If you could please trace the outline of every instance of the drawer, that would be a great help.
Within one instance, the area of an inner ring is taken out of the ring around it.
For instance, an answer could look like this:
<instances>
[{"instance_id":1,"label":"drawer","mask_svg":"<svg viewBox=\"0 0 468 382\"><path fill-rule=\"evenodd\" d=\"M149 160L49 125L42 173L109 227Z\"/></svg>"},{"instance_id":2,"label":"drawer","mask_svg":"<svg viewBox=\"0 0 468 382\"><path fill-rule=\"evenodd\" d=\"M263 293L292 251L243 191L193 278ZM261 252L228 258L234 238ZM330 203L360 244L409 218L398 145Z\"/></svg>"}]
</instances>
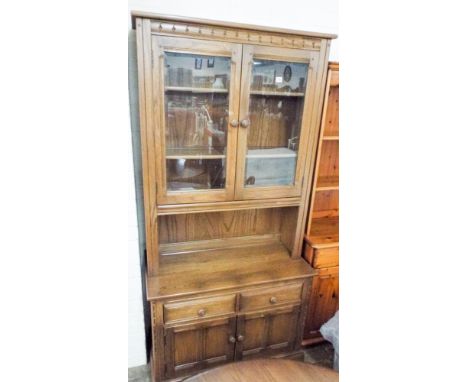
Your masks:
<instances>
[{"instance_id":1,"label":"drawer","mask_svg":"<svg viewBox=\"0 0 468 382\"><path fill-rule=\"evenodd\" d=\"M236 312L236 297L235 293L230 295L216 296L207 298L187 300L164 304L164 322L167 323L173 321L178 321L217 316Z\"/></svg>"},{"instance_id":2,"label":"drawer","mask_svg":"<svg viewBox=\"0 0 468 382\"><path fill-rule=\"evenodd\" d=\"M339 264L339 248L337 245L336 247L320 248L314 248L314 255L312 265L315 268L322 268L338 266Z\"/></svg>"},{"instance_id":3,"label":"drawer","mask_svg":"<svg viewBox=\"0 0 468 382\"><path fill-rule=\"evenodd\" d=\"M331 70L330 85L331 86L339 86L339 72L334 70L332 72Z\"/></svg>"},{"instance_id":4,"label":"drawer","mask_svg":"<svg viewBox=\"0 0 468 382\"><path fill-rule=\"evenodd\" d=\"M269 307L273 307L277 305L292 304L300 304L301 302L303 284L301 283L278 287L264 288L241 293L240 300L240 309L242 312L255 310Z\"/></svg>"}]
</instances>

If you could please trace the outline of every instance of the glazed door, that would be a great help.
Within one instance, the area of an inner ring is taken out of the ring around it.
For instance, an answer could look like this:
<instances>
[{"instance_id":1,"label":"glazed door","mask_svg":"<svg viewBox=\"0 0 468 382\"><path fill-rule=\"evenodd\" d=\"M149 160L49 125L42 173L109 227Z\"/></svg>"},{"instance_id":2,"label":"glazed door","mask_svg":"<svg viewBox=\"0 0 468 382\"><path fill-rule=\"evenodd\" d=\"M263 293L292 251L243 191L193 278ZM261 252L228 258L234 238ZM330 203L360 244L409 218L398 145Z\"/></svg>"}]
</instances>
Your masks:
<instances>
[{"instance_id":1,"label":"glazed door","mask_svg":"<svg viewBox=\"0 0 468 382\"><path fill-rule=\"evenodd\" d=\"M209 367L232 361L234 357L236 317L206 321L202 323L195 323L186 325L176 326L165 330L165 361L166 365L165 374L167 378L172 378L181 376Z\"/></svg>"},{"instance_id":2,"label":"glazed door","mask_svg":"<svg viewBox=\"0 0 468 382\"><path fill-rule=\"evenodd\" d=\"M250 199L301 196L303 187L303 177L310 134L311 115L317 71L318 53L305 50L280 48L252 45L243 45L242 78L240 108L240 126L239 130L235 198L240 199Z\"/></svg>"},{"instance_id":3,"label":"glazed door","mask_svg":"<svg viewBox=\"0 0 468 382\"><path fill-rule=\"evenodd\" d=\"M158 36L152 36L153 74L153 86L156 106L155 115L155 141L157 186L157 199L159 204L203 202L232 200L234 196L235 168L237 136L237 126L241 63L242 45L220 42Z\"/></svg>"},{"instance_id":4,"label":"glazed door","mask_svg":"<svg viewBox=\"0 0 468 382\"><path fill-rule=\"evenodd\" d=\"M237 333L236 358L238 360L257 355L270 355L289 351L293 350L296 342L296 334L300 310L300 306L293 306L271 311L265 311L254 313L245 314L238 317L237 326Z\"/></svg>"}]
</instances>

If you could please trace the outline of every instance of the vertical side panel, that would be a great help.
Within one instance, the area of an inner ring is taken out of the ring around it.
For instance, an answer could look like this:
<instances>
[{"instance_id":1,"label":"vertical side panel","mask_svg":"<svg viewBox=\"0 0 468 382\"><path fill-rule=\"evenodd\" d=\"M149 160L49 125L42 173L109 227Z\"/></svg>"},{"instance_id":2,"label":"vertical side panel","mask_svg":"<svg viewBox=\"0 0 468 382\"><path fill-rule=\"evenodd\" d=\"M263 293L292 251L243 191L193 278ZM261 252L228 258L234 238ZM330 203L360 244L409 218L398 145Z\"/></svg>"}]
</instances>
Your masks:
<instances>
[{"instance_id":1,"label":"vertical side panel","mask_svg":"<svg viewBox=\"0 0 468 382\"><path fill-rule=\"evenodd\" d=\"M308 155L304 175L304 181L305 193L303 189L301 206L299 209L299 216L296 231L296 238L294 248L292 252L292 257L300 257L302 249L305 229L305 222L309 205L310 195L312 184L311 179L314 161L313 160L316 154L319 129L319 124L321 117L321 113L324 97L325 83L327 72L327 65L329 53L330 43L329 39L321 39L321 46L315 78L316 81L314 103L312 110L310 123L311 123L310 136L308 140L309 143L307 151Z\"/></svg>"},{"instance_id":2,"label":"vertical side panel","mask_svg":"<svg viewBox=\"0 0 468 382\"><path fill-rule=\"evenodd\" d=\"M162 303L158 302L151 303L152 327L152 337L153 341L152 345L153 373L153 380L158 381L162 380L164 375L165 353L164 337L163 320L163 310ZM171 335L168 340L171 347L173 339ZM169 354L173 354L170 351Z\"/></svg>"},{"instance_id":3,"label":"vertical side panel","mask_svg":"<svg viewBox=\"0 0 468 382\"><path fill-rule=\"evenodd\" d=\"M157 273L158 263L157 248L158 248L156 231L157 233L156 206L155 202L156 188L154 169L155 164L154 157L154 140L153 117L152 94L151 55L151 31L150 20L137 18L136 23L137 48L138 68L139 99L140 111L140 125L142 144L141 143L142 155L143 184L145 219L146 244L148 273L150 276Z\"/></svg>"},{"instance_id":4,"label":"vertical side panel","mask_svg":"<svg viewBox=\"0 0 468 382\"><path fill-rule=\"evenodd\" d=\"M310 200L309 215L307 225L307 234L310 234L310 231L312 223L312 213L315 200L315 191L317 182L318 174L318 170L321 158L322 140L324 132L324 127L326 116L326 112L330 87L330 81L331 73L332 72L328 71L327 76L327 81L325 91L325 97L322 110L321 128L316 160L312 189L311 202Z\"/></svg>"}]
</instances>

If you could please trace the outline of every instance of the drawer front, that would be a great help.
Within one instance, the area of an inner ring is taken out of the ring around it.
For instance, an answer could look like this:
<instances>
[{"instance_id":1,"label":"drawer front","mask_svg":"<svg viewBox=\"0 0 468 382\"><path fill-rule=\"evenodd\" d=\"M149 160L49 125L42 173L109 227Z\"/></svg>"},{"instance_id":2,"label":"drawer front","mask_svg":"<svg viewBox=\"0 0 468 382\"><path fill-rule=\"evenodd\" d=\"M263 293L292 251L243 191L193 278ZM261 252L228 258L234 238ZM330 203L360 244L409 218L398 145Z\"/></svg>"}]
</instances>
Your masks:
<instances>
[{"instance_id":1,"label":"drawer front","mask_svg":"<svg viewBox=\"0 0 468 382\"><path fill-rule=\"evenodd\" d=\"M315 249L315 252L312 264L313 268L322 268L338 266L339 264L339 247L331 247L325 248Z\"/></svg>"},{"instance_id":2,"label":"drawer front","mask_svg":"<svg viewBox=\"0 0 468 382\"><path fill-rule=\"evenodd\" d=\"M164 304L164 322L166 323L174 321L181 321L216 316L233 313L236 311L236 297L235 293L230 295L218 296L206 298L189 300Z\"/></svg>"},{"instance_id":3,"label":"drawer front","mask_svg":"<svg viewBox=\"0 0 468 382\"><path fill-rule=\"evenodd\" d=\"M339 72L334 70L332 72L331 70L330 85L331 86L339 86Z\"/></svg>"},{"instance_id":4,"label":"drawer front","mask_svg":"<svg viewBox=\"0 0 468 382\"><path fill-rule=\"evenodd\" d=\"M265 308L273 307L277 305L292 304L300 304L301 301L303 283L298 283L294 284L279 287L265 288L241 293L240 300L240 312L252 311Z\"/></svg>"}]
</instances>

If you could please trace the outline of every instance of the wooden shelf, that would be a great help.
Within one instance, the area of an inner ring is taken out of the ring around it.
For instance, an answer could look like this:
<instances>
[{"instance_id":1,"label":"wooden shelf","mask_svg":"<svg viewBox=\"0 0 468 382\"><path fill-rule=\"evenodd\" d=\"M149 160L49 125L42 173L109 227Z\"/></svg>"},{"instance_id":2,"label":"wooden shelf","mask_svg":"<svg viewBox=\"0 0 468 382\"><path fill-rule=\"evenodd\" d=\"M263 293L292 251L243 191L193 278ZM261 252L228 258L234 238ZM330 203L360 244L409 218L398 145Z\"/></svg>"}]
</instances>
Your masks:
<instances>
[{"instance_id":1,"label":"wooden shelf","mask_svg":"<svg viewBox=\"0 0 468 382\"><path fill-rule=\"evenodd\" d=\"M208 88L185 87L168 86L164 88L167 91L186 92L199 93L228 93L228 89Z\"/></svg>"},{"instance_id":2,"label":"wooden shelf","mask_svg":"<svg viewBox=\"0 0 468 382\"><path fill-rule=\"evenodd\" d=\"M270 208L293 207L301 205L301 198L295 197L293 198L271 199L266 199L260 204L255 200L234 201L222 202L216 202L196 204L182 204L162 205L158 205L157 210L157 215L159 216L207 212L232 211L243 210L257 208L257 209Z\"/></svg>"},{"instance_id":3,"label":"wooden shelf","mask_svg":"<svg viewBox=\"0 0 468 382\"><path fill-rule=\"evenodd\" d=\"M324 136L323 135L322 140L332 141L336 140L337 141L339 140L339 136Z\"/></svg>"},{"instance_id":4,"label":"wooden shelf","mask_svg":"<svg viewBox=\"0 0 468 382\"><path fill-rule=\"evenodd\" d=\"M169 254L160 256L160 268L157 276L147 278L147 296L149 300L157 300L163 298L184 296L204 292L217 291L253 285L259 285L274 282L298 279L312 275L316 272L301 258L294 259L290 257L289 252L285 246L275 239L270 239L266 241L244 246L238 244L234 247L224 246L224 248L201 250L189 253L177 254Z\"/></svg>"},{"instance_id":5,"label":"wooden shelf","mask_svg":"<svg viewBox=\"0 0 468 382\"><path fill-rule=\"evenodd\" d=\"M339 244L339 216L336 217L330 217L315 219L312 220L310 234L305 236L305 239L313 248L326 246L332 244Z\"/></svg>"},{"instance_id":6,"label":"wooden shelf","mask_svg":"<svg viewBox=\"0 0 468 382\"><path fill-rule=\"evenodd\" d=\"M283 92L271 91L251 90L250 93L252 95L258 95L273 96L277 96L296 97L304 97L305 93L301 92Z\"/></svg>"},{"instance_id":7,"label":"wooden shelf","mask_svg":"<svg viewBox=\"0 0 468 382\"><path fill-rule=\"evenodd\" d=\"M338 190L339 188L339 177L337 176L319 176L317 180L316 187L316 191L321 191Z\"/></svg>"},{"instance_id":8,"label":"wooden shelf","mask_svg":"<svg viewBox=\"0 0 468 382\"><path fill-rule=\"evenodd\" d=\"M206 147L190 147L186 148L167 148L166 153L166 159L221 159L225 158L225 155L213 148L210 150Z\"/></svg>"}]
</instances>

